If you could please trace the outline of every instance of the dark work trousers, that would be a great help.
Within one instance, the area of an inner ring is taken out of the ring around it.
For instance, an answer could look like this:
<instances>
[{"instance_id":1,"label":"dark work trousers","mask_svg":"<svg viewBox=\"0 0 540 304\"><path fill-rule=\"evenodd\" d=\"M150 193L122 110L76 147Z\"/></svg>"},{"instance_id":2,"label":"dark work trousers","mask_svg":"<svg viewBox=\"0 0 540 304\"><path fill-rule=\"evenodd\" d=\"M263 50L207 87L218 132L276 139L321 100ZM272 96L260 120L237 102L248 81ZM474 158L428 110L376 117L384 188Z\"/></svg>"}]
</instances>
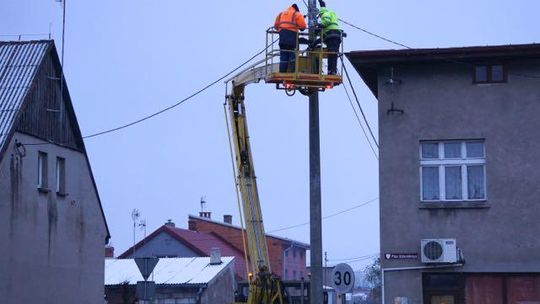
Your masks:
<instances>
[{"instance_id":1,"label":"dark work trousers","mask_svg":"<svg viewBox=\"0 0 540 304\"><path fill-rule=\"evenodd\" d=\"M279 72L281 73L294 72L295 68L295 60L296 56L295 51L296 48L294 46L280 45L280 61Z\"/></svg>"},{"instance_id":2,"label":"dark work trousers","mask_svg":"<svg viewBox=\"0 0 540 304\"><path fill-rule=\"evenodd\" d=\"M291 69L294 73L296 54L297 33L293 31L285 29L281 29L279 33L279 37L280 39L279 43L280 49L280 73L290 72Z\"/></svg>"},{"instance_id":3,"label":"dark work trousers","mask_svg":"<svg viewBox=\"0 0 540 304\"><path fill-rule=\"evenodd\" d=\"M337 74L337 60L340 46L341 42L341 32L338 30L331 30L326 33L325 42L329 53L328 56L328 74Z\"/></svg>"}]
</instances>

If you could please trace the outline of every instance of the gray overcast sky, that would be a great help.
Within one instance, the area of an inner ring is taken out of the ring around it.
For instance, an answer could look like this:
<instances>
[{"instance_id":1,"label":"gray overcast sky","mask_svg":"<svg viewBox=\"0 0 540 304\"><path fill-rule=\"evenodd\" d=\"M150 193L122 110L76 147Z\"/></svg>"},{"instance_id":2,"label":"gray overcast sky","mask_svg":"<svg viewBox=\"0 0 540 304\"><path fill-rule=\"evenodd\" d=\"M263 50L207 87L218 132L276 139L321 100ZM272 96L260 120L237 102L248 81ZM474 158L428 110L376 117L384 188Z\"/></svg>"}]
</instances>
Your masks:
<instances>
[{"instance_id":1,"label":"gray overcast sky","mask_svg":"<svg viewBox=\"0 0 540 304\"><path fill-rule=\"evenodd\" d=\"M289 0L245 1L115 0L67 1L65 73L83 135L90 134L126 123L173 104L229 71L263 48L265 39L264 31L271 25L277 13L293 2ZM236 224L238 219L222 105L224 100L224 85L219 84L174 110L131 128L87 140L86 144L116 250L118 255L132 244L132 224L130 213L136 207L147 221L149 234L170 218L180 227L187 227L187 214L198 214L200 197L204 195L215 219L221 219L223 214L233 214ZM439 47L527 43L540 42L538 19L540 1L532 0L377 1L373 0L359 1L327 0L327 5L335 10L342 19L413 47ZM248 87L246 95L247 110L266 231L309 221L307 98L300 96L288 97L272 85L259 84ZM321 134L323 214L332 214L378 197L378 165L364 138L342 88L338 87L321 95ZM329 259L341 259L379 252L378 201L324 221L324 250L328 251ZM1 0L0 5L0 35L48 33L50 24L58 49L61 41L61 5L53 0ZM344 25L349 35L345 42L345 50L398 48ZM376 101L354 72L353 80L372 127L377 128ZM275 233L305 242L309 241L308 225ZM24 39L41 39L47 36L24 36ZM357 268L363 267L364 261L351 264ZM142 231L137 230L137 239L142 238ZM2 35L1 40L17 39Z\"/></svg>"}]
</instances>

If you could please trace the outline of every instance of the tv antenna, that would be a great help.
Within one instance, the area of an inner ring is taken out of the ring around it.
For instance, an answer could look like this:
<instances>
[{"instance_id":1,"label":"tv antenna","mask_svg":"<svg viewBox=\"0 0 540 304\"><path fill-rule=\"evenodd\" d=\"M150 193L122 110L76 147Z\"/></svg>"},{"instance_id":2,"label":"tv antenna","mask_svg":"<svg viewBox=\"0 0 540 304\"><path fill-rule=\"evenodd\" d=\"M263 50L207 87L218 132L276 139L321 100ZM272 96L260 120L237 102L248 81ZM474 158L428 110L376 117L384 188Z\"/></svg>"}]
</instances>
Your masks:
<instances>
[{"instance_id":1,"label":"tv antenna","mask_svg":"<svg viewBox=\"0 0 540 304\"><path fill-rule=\"evenodd\" d=\"M141 214L140 215L140 211L137 209L133 209L132 214L131 212L131 217L133 221L133 245L132 249L133 253L133 258L135 257L135 253L136 237L136 227Z\"/></svg>"},{"instance_id":2,"label":"tv antenna","mask_svg":"<svg viewBox=\"0 0 540 304\"><path fill-rule=\"evenodd\" d=\"M205 206L207 202L206 201L206 196L201 196L200 202L201 208L201 212L204 212L205 210Z\"/></svg>"}]
</instances>

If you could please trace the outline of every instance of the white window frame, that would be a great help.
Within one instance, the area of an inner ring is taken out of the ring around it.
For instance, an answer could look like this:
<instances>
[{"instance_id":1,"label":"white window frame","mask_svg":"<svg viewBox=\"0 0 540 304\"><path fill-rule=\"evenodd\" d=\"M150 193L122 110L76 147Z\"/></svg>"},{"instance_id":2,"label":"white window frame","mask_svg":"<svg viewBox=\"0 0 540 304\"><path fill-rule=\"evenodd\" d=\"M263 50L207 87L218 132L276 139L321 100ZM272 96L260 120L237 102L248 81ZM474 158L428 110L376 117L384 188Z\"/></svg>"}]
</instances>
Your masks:
<instances>
[{"instance_id":1,"label":"white window frame","mask_svg":"<svg viewBox=\"0 0 540 304\"><path fill-rule=\"evenodd\" d=\"M56 192L59 194L65 194L66 192L66 159L62 157L57 157L56 160Z\"/></svg>"},{"instance_id":2,"label":"white window frame","mask_svg":"<svg viewBox=\"0 0 540 304\"><path fill-rule=\"evenodd\" d=\"M47 189L48 187L48 155L47 153L42 151L38 151L38 160L37 181L37 185L38 189Z\"/></svg>"},{"instance_id":3,"label":"white window frame","mask_svg":"<svg viewBox=\"0 0 540 304\"><path fill-rule=\"evenodd\" d=\"M427 140L425 141L420 141L419 150L420 168L419 166L420 178L420 198L421 202L455 202L466 201L470 202L487 201L487 186L486 163L486 157L485 140L449 140L435 141ZM468 177L467 166L471 165L479 165L483 166L484 182L484 197L479 199L469 199L468 186ZM438 167L439 183L439 200L425 200L423 197L423 176L422 169L425 167ZM445 167L450 166L454 167L461 166L462 199L446 199L446 184ZM457 158L444 158L444 143L460 143L461 147L461 157ZM467 157L466 150L466 143L483 143L483 157ZM428 159L424 159L422 156L422 144L438 144L438 158Z\"/></svg>"}]
</instances>

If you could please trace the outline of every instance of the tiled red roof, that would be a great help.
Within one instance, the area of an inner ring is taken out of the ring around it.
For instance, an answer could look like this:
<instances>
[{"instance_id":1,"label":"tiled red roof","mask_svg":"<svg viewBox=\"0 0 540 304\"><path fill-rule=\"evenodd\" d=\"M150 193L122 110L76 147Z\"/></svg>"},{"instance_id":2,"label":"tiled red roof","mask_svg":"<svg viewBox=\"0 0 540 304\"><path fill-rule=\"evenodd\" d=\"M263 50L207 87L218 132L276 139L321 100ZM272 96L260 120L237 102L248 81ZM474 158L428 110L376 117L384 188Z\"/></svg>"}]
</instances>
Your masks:
<instances>
[{"instance_id":1,"label":"tiled red roof","mask_svg":"<svg viewBox=\"0 0 540 304\"><path fill-rule=\"evenodd\" d=\"M201 256L210 256L211 250L213 248L219 248L220 250L221 256L235 256L235 270L236 274L246 280L245 258L244 253L219 236L212 232L199 232L175 227L165 224L159 228L135 245L135 250L144 246L149 243L150 240L162 233L166 233ZM133 247L128 249L117 258L121 259L128 258L133 252Z\"/></svg>"},{"instance_id":2,"label":"tiled red roof","mask_svg":"<svg viewBox=\"0 0 540 304\"><path fill-rule=\"evenodd\" d=\"M193 231L174 227L164 226L168 232L169 231L172 236L175 236L188 243L192 246L197 248L199 252L202 251L205 255L209 256L212 248L219 248L222 256L235 256L239 255L243 256L242 252L237 250L233 246L222 239L214 233L209 233Z\"/></svg>"}]
</instances>

